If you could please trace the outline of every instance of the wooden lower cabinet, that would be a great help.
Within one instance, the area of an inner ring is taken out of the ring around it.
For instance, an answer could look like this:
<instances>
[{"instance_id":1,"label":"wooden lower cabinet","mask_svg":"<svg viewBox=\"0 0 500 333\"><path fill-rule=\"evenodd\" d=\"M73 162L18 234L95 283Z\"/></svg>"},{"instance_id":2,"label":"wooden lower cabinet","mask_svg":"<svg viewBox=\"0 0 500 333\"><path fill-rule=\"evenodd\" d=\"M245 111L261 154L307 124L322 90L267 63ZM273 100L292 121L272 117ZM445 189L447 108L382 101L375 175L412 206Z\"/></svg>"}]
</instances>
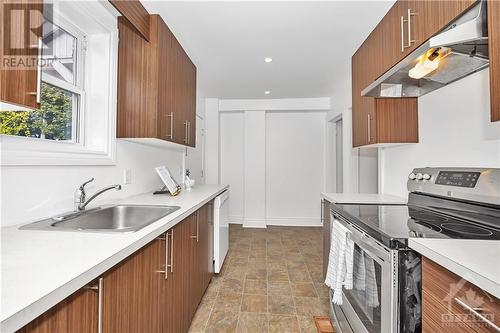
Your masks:
<instances>
[{"instance_id":1,"label":"wooden lower cabinet","mask_svg":"<svg viewBox=\"0 0 500 333\"><path fill-rule=\"evenodd\" d=\"M500 328L500 300L430 260L423 257L422 264L422 327L424 333L445 333L449 332L464 333L494 333L499 332L493 325Z\"/></svg>"},{"instance_id":2,"label":"wooden lower cabinet","mask_svg":"<svg viewBox=\"0 0 500 333\"><path fill-rule=\"evenodd\" d=\"M213 204L210 202L188 217L105 273L94 283L80 290L52 308L18 331L24 333L90 333L99 331L99 316L103 333L146 333L167 332L176 333L187 332L193 317L213 274ZM101 298L102 308L99 308L99 294Z\"/></svg>"},{"instance_id":3,"label":"wooden lower cabinet","mask_svg":"<svg viewBox=\"0 0 500 333\"><path fill-rule=\"evenodd\" d=\"M43 333L66 332L82 333L97 332L98 324L98 293L90 288L84 287L55 306L19 330L18 333Z\"/></svg>"},{"instance_id":4,"label":"wooden lower cabinet","mask_svg":"<svg viewBox=\"0 0 500 333\"><path fill-rule=\"evenodd\" d=\"M103 332L158 332L160 325L159 315L160 309L158 296L160 291L162 275L157 271L162 269L160 261L162 242L157 239L147 245L128 258L103 276Z\"/></svg>"}]
</instances>

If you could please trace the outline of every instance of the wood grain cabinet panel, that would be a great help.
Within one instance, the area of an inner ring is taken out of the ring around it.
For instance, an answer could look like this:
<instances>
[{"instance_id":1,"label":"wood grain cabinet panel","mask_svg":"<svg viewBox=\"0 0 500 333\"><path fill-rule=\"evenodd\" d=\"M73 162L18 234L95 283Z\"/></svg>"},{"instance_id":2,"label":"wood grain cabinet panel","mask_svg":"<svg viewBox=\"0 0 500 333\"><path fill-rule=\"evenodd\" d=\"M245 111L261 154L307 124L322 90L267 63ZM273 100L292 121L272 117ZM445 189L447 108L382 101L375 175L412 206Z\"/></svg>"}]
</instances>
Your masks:
<instances>
[{"instance_id":1,"label":"wood grain cabinet panel","mask_svg":"<svg viewBox=\"0 0 500 333\"><path fill-rule=\"evenodd\" d=\"M500 327L500 301L496 298L441 266L426 258L422 259L422 275L423 305L422 309L423 321L423 332L449 332L450 328L457 332L470 332L487 333L498 332L493 327L483 320L477 313L486 318L499 327ZM475 313L469 309L474 309Z\"/></svg>"},{"instance_id":2,"label":"wood grain cabinet panel","mask_svg":"<svg viewBox=\"0 0 500 333\"><path fill-rule=\"evenodd\" d=\"M86 333L97 333L98 329L98 293L87 288L83 288L61 302L18 331L18 333L44 333L63 332Z\"/></svg>"},{"instance_id":3,"label":"wood grain cabinet panel","mask_svg":"<svg viewBox=\"0 0 500 333\"><path fill-rule=\"evenodd\" d=\"M213 203L210 202L188 217L102 275L102 333L151 332L179 333L188 331L197 308L209 284L213 274ZM99 298L96 291L83 288L18 331L24 333L46 333L61 332L90 333L98 331Z\"/></svg>"},{"instance_id":4,"label":"wood grain cabinet panel","mask_svg":"<svg viewBox=\"0 0 500 333\"><path fill-rule=\"evenodd\" d=\"M147 245L126 259L117 266L104 274L103 317L103 332L159 332L160 326L160 306L159 297L162 275L158 271L162 269L161 260L162 241L157 239Z\"/></svg>"},{"instance_id":5,"label":"wood grain cabinet panel","mask_svg":"<svg viewBox=\"0 0 500 333\"><path fill-rule=\"evenodd\" d=\"M21 1L2 2L0 12L2 31L0 38L0 59L2 64L7 63L12 64L21 62L29 64L26 66L19 66L19 69L15 69L13 64L10 69L0 68L0 100L6 102L29 108L38 108L41 106L37 102L37 84L39 79L36 65L39 52L37 39L32 37L41 37L42 33L41 27L42 23L33 20L41 19L41 15L30 15L30 11L43 13L43 0L19 0ZM15 45L16 49L4 49L5 45ZM15 9L17 13L22 13L22 15L9 15L13 12L9 9ZM16 22L15 19L22 19L22 22ZM19 44L24 40L24 45Z\"/></svg>"},{"instance_id":6,"label":"wood grain cabinet panel","mask_svg":"<svg viewBox=\"0 0 500 333\"><path fill-rule=\"evenodd\" d=\"M409 49L412 51L428 39L446 27L450 23L477 2L477 0L455 0L451 1L447 0L408 0L407 3L408 9L413 14L411 17L411 37L414 41Z\"/></svg>"},{"instance_id":7,"label":"wood grain cabinet panel","mask_svg":"<svg viewBox=\"0 0 500 333\"><path fill-rule=\"evenodd\" d=\"M150 15L150 25L149 42L140 37L134 30L130 22L123 18L119 19L120 44L119 45L117 135L121 138L155 138L195 147L195 137L190 136L195 130L196 104L196 68L171 31L159 15Z\"/></svg>"},{"instance_id":8,"label":"wood grain cabinet panel","mask_svg":"<svg viewBox=\"0 0 500 333\"><path fill-rule=\"evenodd\" d=\"M143 6L139 0L109 0L112 5L129 21L134 30L138 32L145 40L149 40L150 24L149 18L149 14Z\"/></svg>"},{"instance_id":9,"label":"wood grain cabinet panel","mask_svg":"<svg viewBox=\"0 0 500 333\"><path fill-rule=\"evenodd\" d=\"M489 38L490 78L490 94L491 116L492 121L500 121L500 1L494 0L490 0L487 2L488 10L488 28Z\"/></svg>"}]
</instances>

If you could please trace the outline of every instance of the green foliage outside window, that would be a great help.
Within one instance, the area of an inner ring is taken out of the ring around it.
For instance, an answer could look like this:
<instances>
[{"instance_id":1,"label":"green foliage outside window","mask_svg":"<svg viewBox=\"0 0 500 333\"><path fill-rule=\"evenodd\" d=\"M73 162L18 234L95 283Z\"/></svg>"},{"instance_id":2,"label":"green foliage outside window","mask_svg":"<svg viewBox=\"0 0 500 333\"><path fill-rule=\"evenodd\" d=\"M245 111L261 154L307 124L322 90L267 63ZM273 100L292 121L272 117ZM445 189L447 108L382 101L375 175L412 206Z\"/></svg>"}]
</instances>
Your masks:
<instances>
[{"instance_id":1,"label":"green foliage outside window","mask_svg":"<svg viewBox=\"0 0 500 333\"><path fill-rule=\"evenodd\" d=\"M41 91L41 108L36 110L16 111L0 111L0 134L40 138L54 140L72 140L73 94L60 88L42 82Z\"/></svg>"}]
</instances>

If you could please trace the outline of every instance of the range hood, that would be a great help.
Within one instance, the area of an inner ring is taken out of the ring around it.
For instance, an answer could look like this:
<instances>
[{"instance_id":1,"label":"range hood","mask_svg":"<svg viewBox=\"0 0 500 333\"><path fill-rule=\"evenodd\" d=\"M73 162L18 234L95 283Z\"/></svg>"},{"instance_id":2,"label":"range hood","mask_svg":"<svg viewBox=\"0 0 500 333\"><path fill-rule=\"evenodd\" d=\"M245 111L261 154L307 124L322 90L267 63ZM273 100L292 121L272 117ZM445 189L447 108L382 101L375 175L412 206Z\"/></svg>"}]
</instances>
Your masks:
<instances>
[{"instance_id":1,"label":"range hood","mask_svg":"<svg viewBox=\"0 0 500 333\"><path fill-rule=\"evenodd\" d=\"M489 66L488 51L488 40L486 6L486 1L479 1L476 5L440 32L432 37L363 90L360 95L379 98L419 97Z\"/></svg>"}]
</instances>

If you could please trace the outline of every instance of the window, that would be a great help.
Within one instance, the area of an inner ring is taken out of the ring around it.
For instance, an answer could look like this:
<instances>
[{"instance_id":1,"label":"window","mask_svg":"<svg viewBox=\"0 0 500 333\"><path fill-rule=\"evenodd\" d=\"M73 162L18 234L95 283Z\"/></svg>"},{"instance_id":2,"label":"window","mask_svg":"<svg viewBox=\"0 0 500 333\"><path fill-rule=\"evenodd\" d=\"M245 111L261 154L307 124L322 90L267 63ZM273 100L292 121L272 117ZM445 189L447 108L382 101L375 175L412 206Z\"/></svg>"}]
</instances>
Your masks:
<instances>
[{"instance_id":1,"label":"window","mask_svg":"<svg viewBox=\"0 0 500 333\"><path fill-rule=\"evenodd\" d=\"M116 163L116 114L118 41L117 18L119 14L108 1L74 1L54 0L43 5L46 17L43 27L43 50L40 55L43 64L40 68L40 110L33 110L0 101L0 165L111 165Z\"/></svg>"},{"instance_id":2,"label":"window","mask_svg":"<svg viewBox=\"0 0 500 333\"><path fill-rule=\"evenodd\" d=\"M79 124L80 114L83 110L81 105L83 100L84 66L84 58L86 37L74 27L67 23L62 27L63 21L57 24L45 19L43 26L43 33L41 41L41 64L40 109L32 110L24 109L0 111L0 134L29 137L52 140L72 142L77 143L80 138Z\"/></svg>"}]
</instances>

